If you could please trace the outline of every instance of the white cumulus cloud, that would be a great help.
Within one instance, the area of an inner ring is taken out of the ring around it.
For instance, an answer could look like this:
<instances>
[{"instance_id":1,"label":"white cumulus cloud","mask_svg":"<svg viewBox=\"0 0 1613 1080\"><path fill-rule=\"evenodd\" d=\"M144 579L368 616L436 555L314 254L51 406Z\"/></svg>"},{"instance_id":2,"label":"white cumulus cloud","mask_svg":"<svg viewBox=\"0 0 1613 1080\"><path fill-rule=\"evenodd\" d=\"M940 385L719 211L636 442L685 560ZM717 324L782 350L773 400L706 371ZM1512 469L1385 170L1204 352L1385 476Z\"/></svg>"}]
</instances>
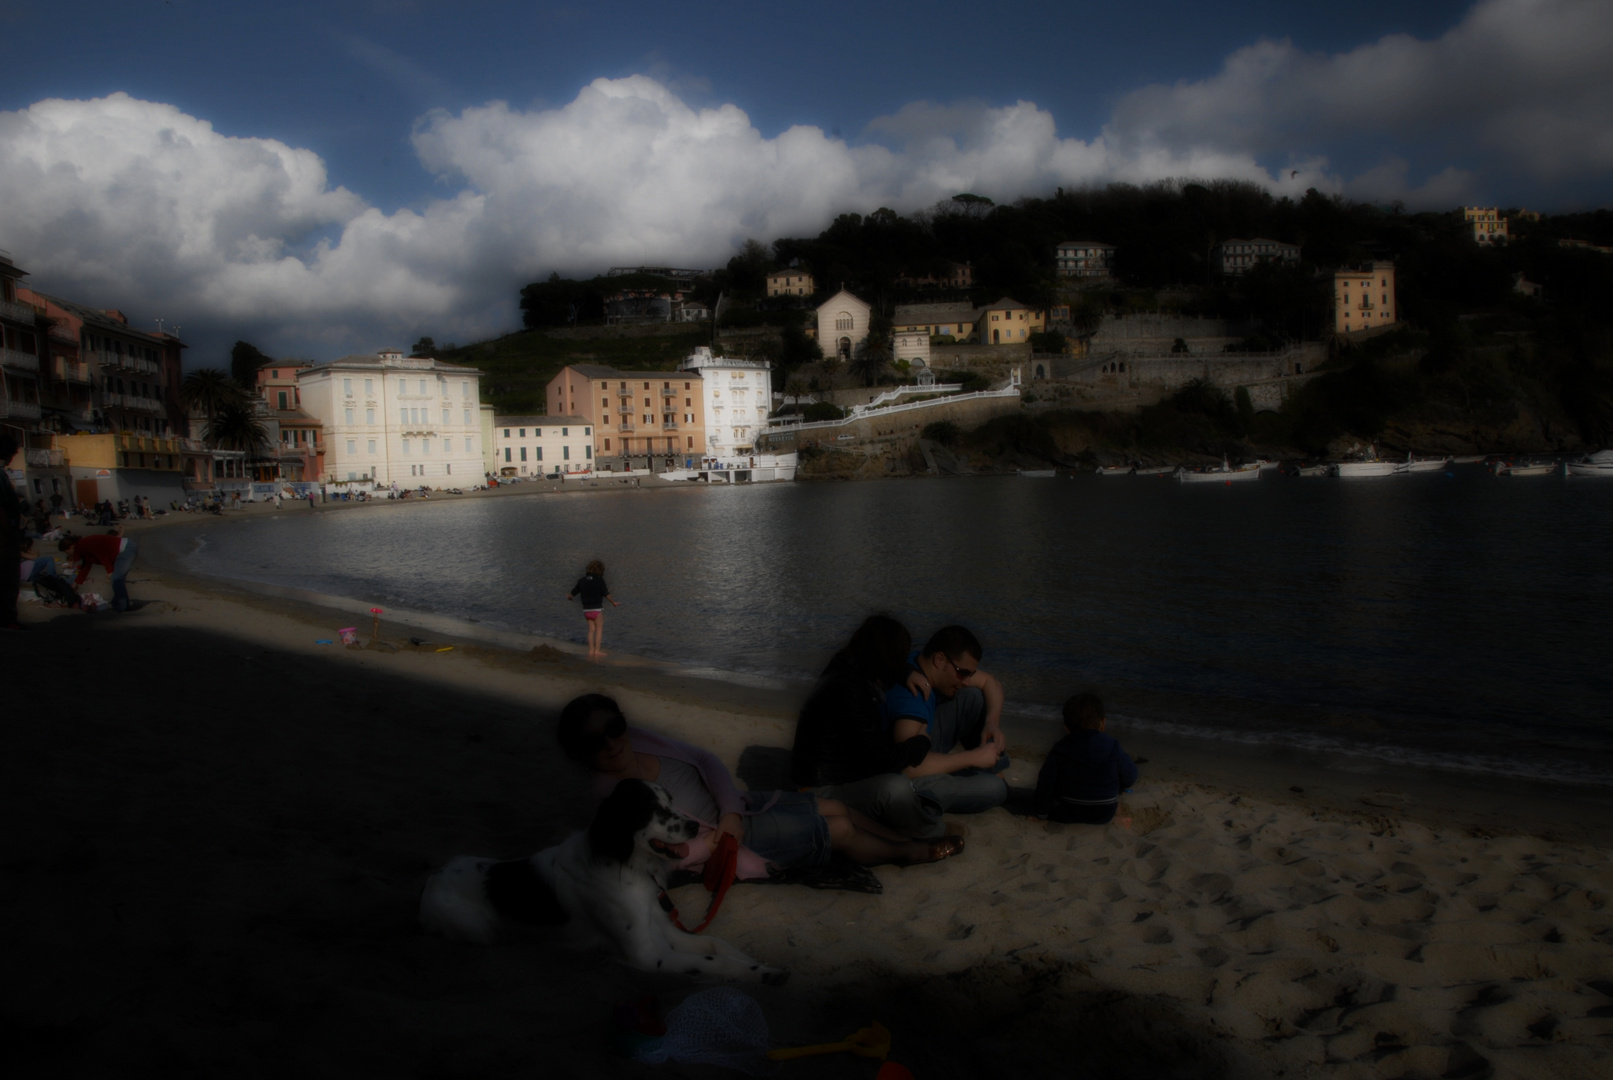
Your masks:
<instances>
[{"instance_id":1,"label":"white cumulus cloud","mask_svg":"<svg viewBox=\"0 0 1613 1080\"><path fill-rule=\"evenodd\" d=\"M44 290L184 324L202 362L213 362L236 336L279 352L322 356L410 341L418 332L461 341L514 326L517 287L551 270L588 274L614 264L721 265L743 240L815 233L837 214L889 206L905 213L966 190L1002 201L1082 184L1184 177L1247 179L1286 195L1312 188L1436 207L1481 197L1504 201L1518 183L1604 193L1613 170L1613 5L1591 0L1483 0L1446 34L1429 42L1397 34L1334 56L1304 52L1288 42L1260 42L1233 53L1213 78L1144 88L1122 97L1104 129L1087 139L1061 135L1051 112L1028 100L1005 105L915 102L873 122L851 143L806 125L767 135L734 103L699 109L650 76L595 80L558 107L522 109L497 101L458 112L430 111L415 123L413 149L440 194L388 212L332 181L318 154L268 138L228 137L175 107L118 94L87 101L48 100L0 117L0 202L7 210L1 242Z\"/></svg>"}]
</instances>

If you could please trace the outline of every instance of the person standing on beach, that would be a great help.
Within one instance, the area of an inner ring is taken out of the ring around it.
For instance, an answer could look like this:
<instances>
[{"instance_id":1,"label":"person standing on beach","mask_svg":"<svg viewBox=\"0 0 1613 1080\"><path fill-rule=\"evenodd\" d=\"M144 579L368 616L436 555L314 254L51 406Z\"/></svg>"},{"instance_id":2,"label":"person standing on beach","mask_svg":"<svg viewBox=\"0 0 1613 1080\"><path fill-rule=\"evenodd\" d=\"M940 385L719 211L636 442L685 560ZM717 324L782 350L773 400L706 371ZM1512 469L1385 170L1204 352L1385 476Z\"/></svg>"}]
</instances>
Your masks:
<instances>
[{"instance_id":1,"label":"person standing on beach","mask_svg":"<svg viewBox=\"0 0 1613 1080\"><path fill-rule=\"evenodd\" d=\"M9 477L2 469L18 453L19 445L9 434L0 433L0 630L21 630L16 607L20 582L21 531L23 519L21 502Z\"/></svg>"},{"instance_id":2,"label":"person standing on beach","mask_svg":"<svg viewBox=\"0 0 1613 1080\"><path fill-rule=\"evenodd\" d=\"M587 628L588 655L591 659L604 657L602 649L603 603L608 600L613 606L621 606L611 595L604 578L605 568L603 562L596 559L587 564L584 575L567 596L568 601L580 595Z\"/></svg>"},{"instance_id":3,"label":"person standing on beach","mask_svg":"<svg viewBox=\"0 0 1613 1080\"><path fill-rule=\"evenodd\" d=\"M79 564L74 585L81 588L94 566L99 565L109 574L113 592L113 610L126 611L131 607L125 580L137 557L136 541L121 535L121 526L115 535L93 535L76 538L63 538L58 545L60 551L65 552L69 561Z\"/></svg>"}]
</instances>

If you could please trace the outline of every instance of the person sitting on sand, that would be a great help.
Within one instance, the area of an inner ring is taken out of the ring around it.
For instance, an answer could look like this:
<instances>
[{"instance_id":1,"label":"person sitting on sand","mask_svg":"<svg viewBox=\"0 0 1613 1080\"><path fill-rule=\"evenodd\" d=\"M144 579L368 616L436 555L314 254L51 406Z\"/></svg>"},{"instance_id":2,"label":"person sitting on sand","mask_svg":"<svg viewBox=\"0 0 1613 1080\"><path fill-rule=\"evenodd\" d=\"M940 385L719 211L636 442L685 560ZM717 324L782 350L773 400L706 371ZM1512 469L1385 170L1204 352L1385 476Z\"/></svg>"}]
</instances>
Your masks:
<instances>
[{"instance_id":1,"label":"person sitting on sand","mask_svg":"<svg viewBox=\"0 0 1613 1080\"><path fill-rule=\"evenodd\" d=\"M943 812L975 813L1002 805L1008 797L1007 783L998 775L1008 768L1001 718L1004 697L1000 682L980 668L983 649L973 632L954 624L938 630L923 647L909 658L909 665L929 683L929 693L919 694L904 683L887 689L884 705L889 737L895 745L904 745L918 735L927 735L932 745L922 760L903 769L920 795L934 801Z\"/></svg>"},{"instance_id":2,"label":"person sitting on sand","mask_svg":"<svg viewBox=\"0 0 1613 1080\"><path fill-rule=\"evenodd\" d=\"M591 659L605 656L602 650L603 604L607 600L614 606L621 606L611 595L604 578L605 568L601 560L595 559L587 564L584 575L567 595L568 601L580 594L587 630L588 655Z\"/></svg>"},{"instance_id":3,"label":"person sitting on sand","mask_svg":"<svg viewBox=\"0 0 1613 1080\"><path fill-rule=\"evenodd\" d=\"M1046 819L1062 823L1106 824L1114 818L1121 791L1132 787L1138 780L1138 767L1115 739L1105 733L1106 717L1102 701L1096 694L1082 693L1069 698L1063 705L1063 722L1068 734L1053 746L1040 772L1033 800L1032 819Z\"/></svg>"},{"instance_id":4,"label":"person sitting on sand","mask_svg":"<svg viewBox=\"0 0 1613 1080\"><path fill-rule=\"evenodd\" d=\"M616 701L602 694L586 694L570 701L561 712L556 734L565 754L593 772L595 799L603 800L621 779L639 779L657 783L668 791L676 808L704 826L677 869L701 869L722 834L731 834L740 843L737 876L743 880L768 877L772 866L784 869L822 867L836 850L858 864L934 862L963 851L963 839L947 836L936 841L910 841L884 829L842 803L803 792L739 792L727 768L709 751L629 726Z\"/></svg>"},{"instance_id":5,"label":"person sitting on sand","mask_svg":"<svg viewBox=\"0 0 1613 1080\"><path fill-rule=\"evenodd\" d=\"M885 692L911 678L914 693L926 693L930 684L907 667L912 637L898 620L878 613L867 618L825 668L799 713L792 752L791 778L799 788L845 804L901 835L928 840L944 834L943 811L938 801L921 795L902 770L922 762L932 747L928 734L916 734L899 745L891 740L884 717Z\"/></svg>"}]
</instances>

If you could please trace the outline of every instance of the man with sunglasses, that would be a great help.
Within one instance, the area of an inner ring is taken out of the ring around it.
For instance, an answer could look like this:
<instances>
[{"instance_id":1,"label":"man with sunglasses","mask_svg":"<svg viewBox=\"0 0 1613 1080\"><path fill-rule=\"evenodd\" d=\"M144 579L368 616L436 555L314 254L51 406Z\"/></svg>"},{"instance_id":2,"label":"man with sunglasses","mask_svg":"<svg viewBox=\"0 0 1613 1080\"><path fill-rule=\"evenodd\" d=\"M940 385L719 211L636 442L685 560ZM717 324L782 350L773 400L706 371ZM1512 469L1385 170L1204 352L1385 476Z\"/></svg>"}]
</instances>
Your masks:
<instances>
[{"instance_id":1,"label":"man with sunglasses","mask_svg":"<svg viewBox=\"0 0 1613 1080\"><path fill-rule=\"evenodd\" d=\"M931 746L921 761L903 770L921 799L936 804L942 812L977 813L1005 803L1009 791L1000 774L1008 768L1005 737L1000 727L1004 695L999 681L979 668L983 651L977 637L963 626L951 625L938 630L908 661L929 682L929 693L921 696L902 683L887 691L884 706L889 735L897 745L924 736Z\"/></svg>"}]
</instances>

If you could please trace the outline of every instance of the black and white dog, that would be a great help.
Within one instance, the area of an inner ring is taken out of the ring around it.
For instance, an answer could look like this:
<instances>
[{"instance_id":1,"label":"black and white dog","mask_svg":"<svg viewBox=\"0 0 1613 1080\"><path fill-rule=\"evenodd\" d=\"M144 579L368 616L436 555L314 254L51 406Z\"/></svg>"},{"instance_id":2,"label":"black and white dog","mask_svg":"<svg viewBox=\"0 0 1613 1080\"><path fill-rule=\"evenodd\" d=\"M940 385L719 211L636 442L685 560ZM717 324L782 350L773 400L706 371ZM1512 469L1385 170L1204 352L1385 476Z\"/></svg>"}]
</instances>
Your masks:
<instances>
[{"instance_id":1,"label":"black and white dog","mask_svg":"<svg viewBox=\"0 0 1613 1080\"><path fill-rule=\"evenodd\" d=\"M525 860L504 861L468 856L456 856L428 879L420 900L420 920L426 931L458 941L491 944L511 923L535 926L566 924L568 934L589 931L612 946L629 964L646 971L676 972L782 985L790 975L787 970L764 965L718 939L693 935L676 928L659 905L669 867L688 854L687 842L698 834L699 823L675 810L665 789L641 780L624 780L602 802L589 828Z\"/></svg>"}]
</instances>

